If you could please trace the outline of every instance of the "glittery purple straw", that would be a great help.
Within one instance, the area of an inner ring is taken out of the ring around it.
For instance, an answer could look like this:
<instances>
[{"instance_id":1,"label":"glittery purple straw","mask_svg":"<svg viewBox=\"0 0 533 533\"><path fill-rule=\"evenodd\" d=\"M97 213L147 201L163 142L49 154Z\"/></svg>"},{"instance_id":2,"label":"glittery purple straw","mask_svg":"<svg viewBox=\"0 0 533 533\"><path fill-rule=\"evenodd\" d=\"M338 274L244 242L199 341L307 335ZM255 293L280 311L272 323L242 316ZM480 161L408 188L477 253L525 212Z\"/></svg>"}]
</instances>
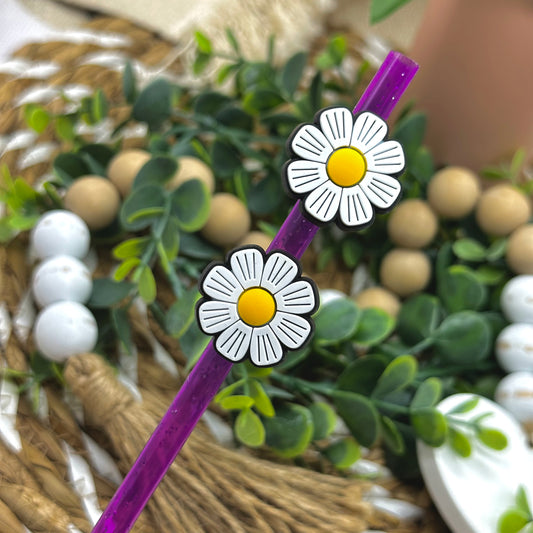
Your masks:
<instances>
[{"instance_id":1,"label":"glittery purple straw","mask_svg":"<svg viewBox=\"0 0 533 533\"><path fill-rule=\"evenodd\" d=\"M149 499L172 463L231 369L232 363L217 354L211 341L200 358L119 488L94 529L92 533L124 533L130 530ZM355 107L354 112L370 111L386 120L419 68L413 61L397 52L390 52ZM281 249L300 259L319 228L302 215L298 201L267 250Z\"/></svg>"}]
</instances>

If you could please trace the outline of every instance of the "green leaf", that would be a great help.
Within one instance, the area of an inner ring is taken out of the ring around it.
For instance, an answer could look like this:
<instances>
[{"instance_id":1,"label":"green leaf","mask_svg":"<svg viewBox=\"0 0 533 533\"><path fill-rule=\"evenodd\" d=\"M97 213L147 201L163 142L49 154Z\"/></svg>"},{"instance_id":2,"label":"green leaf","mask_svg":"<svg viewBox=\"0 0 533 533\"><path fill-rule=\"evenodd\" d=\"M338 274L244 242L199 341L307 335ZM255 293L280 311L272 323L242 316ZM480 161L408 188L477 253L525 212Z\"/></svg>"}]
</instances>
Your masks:
<instances>
[{"instance_id":1,"label":"green leaf","mask_svg":"<svg viewBox=\"0 0 533 533\"><path fill-rule=\"evenodd\" d=\"M357 266L363 254L363 246L359 241L352 237L344 238L341 244L341 252L342 258L344 262L348 268L353 269Z\"/></svg>"},{"instance_id":2,"label":"green leaf","mask_svg":"<svg viewBox=\"0 0 533 533\"><path fill-rule=\"evenodd\" d=\"M179 168L175 158L161 155L153 157L143 165L135 177L132 187L134 189L148 185L163 185L171 179Z\"/></svg>"},{"instance_id":3,"label":"green leaf","mask_svg":"<svg viewBox=\"0 0 533 533\"><path fill-rule=\"evenodd\" d=\"M506 277L506 272L501 268L489 265L481 265L474 273L476 278L479 282L483 284L492 286L497 285L503 281Z\"/></svg>"},{"instance_id":4,"label":"green leaf","mask_svg":"<svg viewBox=\"0 0 533 533\"><path fill-rule=\"evenodd\" d=\"M169 217L163 230L161 237L161 243L168 261L173 261L177 256L179 249L180 237L178 220L174 217Z\"/></svg>"},{"instance_id":5,"label":"green leaf","mask_svg":"<svg viewBox=\"0 0 533 533\"><path fill-rule=\"evenodd\" d=\"M212 45L210 40L206 35L199 31L195 31L194 35L198 48L202 53L207 54L212 54Z\"/></svg>"},{"instance_id":6,"label":"green leaf","mask_svg":"<svg viewBox=\"0 0 533 533\"><path fill-rule=\"evenodd\" d=\"M251 184L247 194L247 205L249 210L255 215L262 216L274 213L285 197L281 181L277 176L270 174L264 178Z\"/></svg>"},{"instance_id":7,"label":"green leaf","mask_svg":"<svg viewBox=\"0 0 533 533\"><path fill-rule=\"evenodd\" d=\"M298 404L287 403L276 409L276 416L263 420L266 432L266 443L270 446L280 455L285 458L290 458L295 457L303 453L307 448L311 441L314 432L312 415L308 409Z\"/></svg>"},{"instance_id":8,"label":"green leaf","mask_svg":"<svg viewBox=\"0 0 533 533\"><path fill-rule=\"evenodd\" d=\"M411 416L411 422L417 436L424 442L430 446L435 447L441 446L446 440L448 426L446 419L442 413L436 409L432 408L425 408L412 411Z\"/></svg>"},{"instance_id":9,"label":"green leaf","mask_svg":"<svg viewBox=\"0 0 533 533\"><path fill-rule=\"evenodd\" d=\"M129 239L122 242L114 248L113 247L112 253L114 258L121 260L127 259L133 257L138 257L143 253L151 239L148 237L137 237Z\"/></svg>"},{"instance_id":10,"label":"green leaf","mask_svg":"<svg viewBox=\"0 0 533 533\"><path fill-rule=\"evenodd\" d=\"M450 415L457 414L463 414L471 411L476 408L479 402L479 396L473 396L472 397L462 402L447 412L446 414Z\"/></svg>"},{"instance_id":11,"label":"green leaf","mask_svg":"<svg viewBox=\"0 0 533 533\"><path fill-rule=\"evenodd\" d=\"M193 107L194 114L209 116L213 116L220 111L232 101L230 97L222 93L210 90L207 90L200 93L195 99Z\"/></svg>"},{"instance_id":12,"label":"green leaf","mask_svg":"<svg viewBox=\"0 0 533 533\"><path fill-rule=\"evenodd\" d=\"M259 381L255 379L251 379L248 383L250 391L249 394L254 401L254 405L257 411L262 415L267 417L271 417L275 416L275 411L271 401L269 397L265 391L262 385Z\"/></svg>"},{"instance_id":13,"label":"green leaf","mask_svg":"<svg viewBox=\"0 0 533 533\"><path fill-rule=\"evenodd\" d=\"M209 261L216 257L221 255L220 249L212 245L195 234L183 233L180 236L179 246L180 244L180 254L195 259L207 260Z\"/></svg>"},{"instance_id":14,"label":"green leaf","mask_svg":"<svg viewBox=\"0 0 533 533\"><path fill-rule=\"evenodd\" d=\"M312 441L326 439L333 431L336 425L337 417L333 408L328 403L317 401L310 405L309 409L313 418L313 425L314 429Z\"/></svg>"},{"instance_id":15,"label":"green leaf","mask_svg":"<svg viewBox=\"0 0 533 533\"><path fill-rule=\"evenodd\" d=\"M405 156L408 162L414 160L419 149L422 144L425 134L427 120L425 115L419 112L409 114L397 123L393 136L402 146L404 150ZM373 4L379 3L379 1L374 0ZM385 0L382 4L386 4L388 0Z\"/></svg>"},{"instance_id":16,"label":"green leaf","mask_svg":"<svg viewBox=\"0 0 533 533\"><path fill-rule=\"evenodd\" d=\"M481 315L473 311L462 311L448 316L442 323L434 334L436 352L448 363L463 364L468 365L485 359L490 354L492 337L490 327L486 319Z\"/></svg>"},{"instance_id":17,"label":"green leaf","mask_svg":"<svg viewBox=\"0 0 533 533\"><path fill-rule=\"evenodd\" d=\"M129 275L131 271L135 268L141 263L140 259L136 257L132 257L123 261L116 270L113 277L115 281L119 282L125 279Z\"/></svg>"},{"instance_id":18,"label":"green leaf","mask_svg":"<svg viewBox=\"0 0 533 533\"><path fill-rule=\"evenodd\" d=\"M427 185L435 173L435 165L430 150L424 146L418 148L415 154L414 161L410 165L408 170L421 185Z\"/></svg>"},{"instance_id":19,"label":"green leaf","mask_svg":"<svg viewBox=\"0 0 533 533\"><path fill-rule=\"evenodd\" d=\"M291 57L284 66L281 72L281 86L291 98L297 89L303 74L304 69L307 63L307 53L299 52Z\"/></svg>"},{"instance_id":20,"label":"green leaf","mask_svg":"<svg viewBox=\"0 0 533 533\"><path fill-rule=\"evenodd\" d=\"M402 6L411 0L371 0L370 9L370 23L373 24L377 23L385 19Z\"/></svg>"},{"instance_id":21,"label":"green leaf","mask_svg":"<svg viewBox=\"0 0 533 533\"><path fill-rule=\"evenodd\" d=\"M68 115L60 115L55 118L54 123L55 132L57 136L60 140L66 141L70 141L74 140L76 136L75 127L75 119Z\"/></svg>"},{"instance_id":22,"label":"green leaf","mask_svg":"<svg viewBox=\"0 0 533 533\"><path fill-rule=\"evenodd\" d=\"M193 179L183 183L175 190L171 194L171 205L172 213L176 218L176 223L182 231L193 232L199 230L205 225L209 216L210 206L210 194L205 184L199 180Z\"/></svg>"},{"instance_id":23,"label":"green leaf","mask_svg":"<svg viewBox=\"0 0 533 533\"><path fill-rule=\"evenodd\" d=\"M110 310L111 322L114 330L118 338L129 355L133 354L133 346L131 328L128 317L127 311L123 308L111 308Z\"/></svg>"},{"instance_id":24,"label":"green leaf","mask_svg":"<svg viewBox=\"0 0 533 533\"><path fill-rule=\"evenodd\" d=\"M24 115L26 122L31 129L40 134L44 131L50 122L50 114L43 108L36 104L27 104L24 108Z\"/></svg>"},{"instance_id":25,"label":"green leaf","mask_svg":"<svg viewBox=\"0 0 533 533\"><path fill-rule=\"evenodd\" d=\"M373 445L376 441L379 434L379 414L370 399L360 394L336 390L331 394L338 413L344 421L352 434L361 445L368 447Z\"/></svg>"},{"instance_id":26,"label":"green leaf","mask_svg":"<svg viewBox=\"0 0 533 533\"><path fill-rule=\"evenodd\" d=\"M334 344L350 338L354 334L358 327L361 315L360 311L352 300L347 298L341 298L329 302L321 307L314 318L315 324L315 331L314 342L321 345Z\"/></svg>"},{"instance_id":27,"label":"green leaf","mask_svg":"<svg viewBox=\"0 0 533 533\"><path fill-rule=\"evenodd\" d=\"M339 469L344 469L349 467L361 457L361 449L357 442L352 438L349 437L338 440L320 452Z\"/></svg>"},{"instance_id":28,"label":"green leaf","mask_svg":"<svg viewBox=\"0 0 533 533\"><path fill-rule=\"evenodd\" d=\"M231 178L241 168L242 163L238 153L233 146L226 142L216 139L212 144L210 153L213 171L217 178L224 179Z\"/></svg>"},{"instance_id":29,"label":"green leaf","mask_svg":"<svg viewBox=\"0 0 533 533\"><path fill-rule=\"evenodd\" d=\"M220 123L228 127L251 132L254 126L254 122L252 116L236 106L228 106L215 114L215 119Z\"/></svg>"},{"instance_id":30,"label":"green leaf","mask_svg":"<svg viewBox=\"0 0 533 533\"><path fill-rule=\"evenodd\" d=\"M466 458L470 457L472 451L472 447L468 437L464 434L456 430L452 427L448 427L448 442L450 446L455 453L461 457Z\"/></svg>"},{"instance_id":31,"label":"green leaf","mask_svg":"<svg viewBox=\"0 0 533 533\"><path fill-rule=\"evenodd\" d=\"M148 185L135 189L123 202L120 213L120 221L124 229L132 231L137 231L147 227L158 219L157 213L150 217L146 217L130 222L137 212L153 208L163 208L165 201L165 192L161 187L154 185Z\"/></svg>"},{"instance_id":32,"label":"green leaf","mask_svg":"<svg viewBox=\"0 0 533 533\"><path fill-rule=\"evenodd\" d=\"M170 307L165 315L165 327L168 334L175 338L180 338L190 326L195 316L195 305L200 297L200 293L195 285L192 288L185 291L182 296Z\"/></svg>"},{"instance_id":33,"label":"green leaf","mask_svg":"<svg viewBox=\"0 0 533 533\"><path fill-rule=\"evenodd\" d=\"M131 61L127 61L124 68L123 72L122 81L122 88L125 99L128 104L134 104L137 94L136 80Z\"/></svg>"},{"instance_id":34,"label":"green leaf","mask_svg":"<svg viewBox=\"0 0 533 533\"><path fill-rule=\"evenodd\" d=\"M498 524L498 533L520 533L524 527L530 522L530 518L527 514L522 511L518 509L511 509L503 513L499 519Z\"/></svg>"},{"instance_id":35,"label":"green leaf","mask_svg":"<svg viewBox=\"0 0 533 533\"><path fill-rule=\"evenodd\" d=\"M506 436L499 430L492 428L479 428L476 433L479 440L488 447L496 451L500 451L506 448L508 444L508 440Z\"/></svg>"},{"instance_id":36,"label":"green leaf","mask_svg":"<svg viewBox=\"0 0 533 533\"><path fill-rule=\"evenodd\" d=\"M254 405L254 401L251 397L244 395L231 395L233 396L228 396L221 399L218 402L221 407L227 410L237 410L250 409Z\"/></svg>"},{"instance_id":37,"label":"green leaf","mask_svg":"<svg viewBox=\"0 0 533 533\"><path fill-rule=\"evenodd\" d=\"M172 97L173 89L170 83L164 78L158 78L143 89L138 96L132 110L132 115L135 120L142 122L146 122L150 129L154 130L158 128L170 117L171 113Z\"/></svg>"},{"instance_id":38,"label":"green leaf","mask_svg":"<svg viewBox=\"0 0 533 533\"><path fill-rule=\"evenodd\" d=\"M378 344L385 340L393 332L395 325L395 319L383 310L375 308L368 308L362 310L359 324L357 330L352 338L352 340L361 346L373 346Z\"/></svg>"},{"instance_id":39,"label":"green leaf","mask_svg":"<svg viewBox=\"0 0 533 533\"><path fill-rule=\"evenodd\" d=\"M192 67L193 72L197 77L202 73L210 62L213 54L206 54L199 52L196 57Z\"/></svg>"},{"instance_id":40,"label":"green leaf","mask_svg":"<svg viewBox=\"0 0 533 533\"><path fill-rule=\"evenodd\" d=\"M486 287L479 282L474 272L468 267L461 265L455 265L448 268L446 272L442 275L438 282L437 292L446 309L451 313L468 309L473 310L479 310L485 303L487 299L487 292Z\"/></svg>"},{"instance_id":41,"label":"green leaf","mask_svg":"<svg viewBox=\"0 0 533 533\"><path fill-rule=\"evenodd\" d=\"M382 374L386 367L385 359L380 356L374 355L367 355L356 359L349 364L339 376L335 385L337 389L357 393L366 396L370 396L375 387L378 380Z\"/></svg>"},{"instance_id":42,"label":"green leaf","mask_svg":"<svg viewBox=\"0 0 533 533\"><path fill-rule=\"evenodd\" d=\"M278 92L271 89L263 88L256 88L245 95L242 105L244 110L251 114L261 113L273 109L281 104L285 101L281 95Z\"/></svg>"},{"instance_id":43,"label":"green leaf","mask_svg":"<svg viewBox=\"0 0 533 533\"><path fill-rule=\"evenodd\" d=\"M381 432L383 440L387 448L395 455L402 455L405 451L405 442L397 426L393 420L386 416L382 416L380 420L381 424Z\"/></svg>"},{"instance_id":44,"label":"green leaf","mask_svg":"<svg viewBox=\"0 0 533 533\"><path fill-rule=\"evenodd\" d=\"M425 380L418 388L409 407L413 409L432 407L438 403L442 395L442 383L438 378L430 377Z\"/></svg>"},{"instance_id":45,"label":"green leaf","mask_svg":"<svg viewBox=\"0 0 533 533\"><path fill-rule=\"evenodd\" d=\"M237 439L244 444L250 447L257 447L263 445L265 441L265 429L261 420L258 415L254 413L251 409L243 409L238 415L235 421L234 429Z\"/></svg>"},{"instance_id":46,"label":"green leaf","mask_svg":"<svg viewBox=\"0 0 533 533\"><path fill-rule=\"evenodd\" d=\"M225 32L229 43L231 46L234 52L239 55L240 53L240 47L238 42L233 32L230 28L226 28Z\"/></svg>"},{"instance_id":47,"label":"green leaf","mask_svg":"<svg viewBox=\"0 0 533 533\"><path fill-rule=\"evenodd\" d=\"M454 242L452 246L453 251L457 257L466 261L483 261L486 259L487 249L482 244L475 240L470 238L463 238Z\"/></svg>"},{"instance_id":48,"label":"green leaf","mask_svg":"<svg viewBox=\"0 0 533 533\"><path fill-rule=\"evenodd\" d=\"M231 395L235 391L244 386L246 379L241 379L223 388L217 393L213 399L214 403L220 403L221 400Z\"/></svg>"},{"instance_id":49,"label":"green leaf","mask_svg":"<svg viewBox=\"0 0 533 533\"><path fill-rule=\"evenodd\" d=\"M515 497L515 501L517 508L531 517L532 517L531 509L529 503L527 494L524 486L520 485L518 489Z\"/></svg>"},{"instance_id":50,"label":"green leaf","mask_svg":"<svg viewBox=\"0 0 533 533\"><path fill-rule=\"evenodd\" d=\"M115 152L107 146L102 144L88 144L83 146L79 149L78 154L83 158L89 169L91 174L107 177L107 168L111 160L115 156Z\"/></svg>"},{"instance_id":51,"label":"green leaf","mask_svg":"<svg viewBox=\"0 0 533 533\"><path fill-rule=\"evenodd\" d=\"M507 238L499 238L494 241L489 247L486 254L486 259L490 262L496 261L504 256L507 248L508 240Z\"/></svg>"},{"instance_id":52,"label":"green leaf","mask_svg":"<svg viewBox=\"0 0 533 533\"><path fill-rule=\"evenodd\" d=\"M135 286L132 283L124 281L118 282L108 278L98 278L93 281L92 293L89 300L87 306L94 309L102 309L111 307L121 301L129 295Z\"/></svg>"},{"instance_id":53,"label":"green leaf","mask_svg":"<svg viewBox=\"0 0 533 533\"><path fill-rule=\"evenodd\" d=\"M375 397L383 397L394 392L401 390L411 384L416 374L418 365L416 359L410 355L404 355L395 358L392 362L388 364L383 373L378 380L377 384L372 394Z\"/></svg>"},{"instance_id":54,"label":"green leaf","mask_svg":"<svg viewBox=\"0 0 533 533\"><path fill-rule=\"evenodd\" d=\"M96 123L101 121L107 116L108 108L107 100L104 93L102 89L98 88L95 93L92 99L91 114L92 112L93 119Z\"/></svg>"},{"instance_id":55,"label":"green leaf","mask_svg":"<svg viewBox=\"0 0 533 533\"><path fill-rule=\"evenodd\" d=\"M145 265L141 270L139 275L138 284L138 289L140 297L147 303L151 303L155 300L157 291L156 282L152 271L149 267Z\"/></svg>"},{"instance_id":56,"label":"green leaf","mask_svg":"<svg viewBox=\"0 0 533 533\"><path fill-rule=\"evenodd\" d=\"M397 331L404 342L411 344L415 344L429 337L435 330L442 319L443 313L439 300L434 296L427 294L418 294L410 298L403 303L397 318Z\"/></svg>"},{"instance_id":57,"label":"green leaf","mask_svg":"<svg viewBox=\"0 0 533 533\"><path fill-rule=\"evenodd\" d=\"M338 66L340 66L346 54L347 48L347 44L346 37L341 35L337 35L331 38L323 52L319 54L315 60L315 64L317 68L323 70Z\"/></svg>"},{"instance_id":58,"label":"green leaf","mask_svg":"<svg viewBox=\"0 0 533 533\"><path fill-rule=\"evenodd\" d=\"M79 155L67 152L59 154L54 160L53 165L53 170L56 176L61 180L62 184L67 186L71 184L73 180L81 176L89 174L89 169L86 163Z\"/></svg>"}]
</instances>

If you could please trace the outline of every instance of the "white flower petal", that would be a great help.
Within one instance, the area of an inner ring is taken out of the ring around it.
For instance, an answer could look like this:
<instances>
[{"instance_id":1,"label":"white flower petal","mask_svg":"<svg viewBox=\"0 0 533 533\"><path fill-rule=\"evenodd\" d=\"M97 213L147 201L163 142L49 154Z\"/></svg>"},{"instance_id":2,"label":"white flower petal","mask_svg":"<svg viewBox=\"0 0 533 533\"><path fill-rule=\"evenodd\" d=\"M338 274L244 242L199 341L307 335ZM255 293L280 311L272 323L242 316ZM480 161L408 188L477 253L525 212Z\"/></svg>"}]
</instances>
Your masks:
<instances>
[{"instance_id":1,"label":"white flower petal","mask_svg":"<svg viewBox=\"0 0 533 533\"><path fill-rule=\"evenodd\" d=\"M294 160L286 168L287 180L290 190L296 194L300 194L310 192L329 180L326 170L326 164L317 162L304 160Z\"/></svg>"},{"instance_id":2,"label":"white flower petal","mask_svg":"<svg viewBox=\"0 0 533 533\"><path fill-rule=\"evenodd\" d=\"M335 218L339 207L342 189L331 181L328 181L320 186L309 194L309 196L305 199L304 206L307 212L318 221L323 222L329 222Z\"/></svg>"},{"instance_id":3,"label":"white flower petal","mask_svg":"<svg viewBox=\"0 0 533 533\"><path fill-rule=\"evenodd\" d=\"M227 302L215 301L205 301L200 306L198 310L198 318L200 327L205 334L215 334L227 328L237 321L239 317L237 313L236 304Z\"/></svg>"},{"instance_id":4,"label":"white flower petal","mask_svg":"<svg viewBox=\"0 0 533 533\"><path fill-rule=\"evenodd\" d=\"M340 219L344 225L353 228L368 224L372 220L374 211L370 202L359 185L353 187L343 189L341 202L340 205Z\"/></svg>"},{"instance_id":5,"label":"white flower petal","mask_svg":"<svg viewBox=\"0 0 533 533\"><path fill-rule=\"evenodd\" d=\"M226 330L215 340L215 347L220 354L233 362L237 362L244 358L250 347L253 328L245 324L240 319Z\"/></svg>"},{"instance_id":6,"label":"white flower petal","mask_svg":"<svg viewBox=\"0 0 533 533\"><path fill-rule=\"evenodd\" d=\"M353 127L353 131L350 143L352 146L358 149L364 154L376 146L385 139L387 132L387 125L381 118L371 113L366 112L361 114L357 117Z\"/></svg>"},{"instance_id":7,"label":"white flower petal","mask_svg":"<svg viewBox=\"0 0 533 533\"><path fill-rule=\"evenodd\" d=\"M305 280L299 280L289 285L274 295L276 302L276 308L278 312L285 312L298 315L308 313L313 311L316 305L316 295L310 282Z\"/></svg>"},{"instance_id":8,"label":"white flower petal","mask_svg":"<svg viewBox=\"0 0 533 533\"><path fill-rule=\"evenodd\" d=\"M385 174L395 174L401 172L405 165L405 159L403 150L401 146L397 141L392 140L381 143L364 154L367 161L367 167L369 171Z\"/></svg>"},{"instance_id":9,"label":"white flower petal","mask_svg":"<svg viewBox=\"0 0 533 533\"><path fill-rule=\"evenodd\" d=\"M353 115L348 109L341 107L327 109L320 114L319 122L322 131L334 149L345 146L349 146L352 135L353 123Z\"/></svg>"},{"instance_id":10,"label":"white flower petal","mask_svg":"<svg viewBox=\"0 0 533 533\"><path fill-rule=\"evenodd\" d=\"M359 185L363 190L368 199L377 207L381 209L387 209L391 207L400 195L401 189L400 181L390 176L371 172L367 172L367 173Z\"/></svg>"},{"instance_id":11,"label":"white flower petal","mask_svg":"<svg viewBox=\"0 0 533 533\"><path fill-rule=\"evenodd\" d=\"M274 294L288 285L293 281L298 273L298 267L295 261L287 255L278 252L274 252L269 257L265 265L263 276L261 282L261 286Z\"/></svg>"},{"instance_id":12,"label":"white flower petal","mask_svg":"<svg viewBox=\"0 0 533 533\"><path fill-rule=\"evenodd\" d=\"M202 290L207 295L217 300L228 302L236 303L243 290L236 277L229 269L222 265L215 265L206 275L201 285Z\"/></svg>"},{"instance_id":13,"label":"white flower petal","mask_svg":"<svg viewBox=\"0 0 533 533\"><path fill-rule=\"evenodd\" d=\"M327 139L317 126L310 124L304 124L295 134L291 142L291 150L300 157L312 161L325 163L332 152L332 148Z\"/></svg>"},{"instance_id":14,"label":"white flower petal","mask_svg":"<svg viewBox=\"0 0 533 533\"><path fill-rule=\"evenodd\" d=\"M254 328L251 341L250 350L250 358L253 363L258 366L270 366L280 361L283 356L283 349L278 339L272 330L267 326Z\"/></svg>"},{"instance_id":15,"label":"white flower petal","mask_svg":"<svg viewBox=\"0 0 533 533\"><path fill-rule=\"evenodd\" d=\"M303 345L309 336L312 330L311 325L308 320L300 316L290 314L281 312L277 312L274 318L269 324L276 335L281 342L290 349L298 349Z\"/></svg>"},{"instance_id":16,"label":"white flower petal","mask_svg":"<svg viewBox=\"0 0 533 533\"><path fill-rule=\"evenodd\" d=\"M246 248L237 251L231 255L230 262L230 266L233 273L241 285L245 289L259 285L263 271L263 256L260 251L254 248Z\"/></svg>"}]
</instances>

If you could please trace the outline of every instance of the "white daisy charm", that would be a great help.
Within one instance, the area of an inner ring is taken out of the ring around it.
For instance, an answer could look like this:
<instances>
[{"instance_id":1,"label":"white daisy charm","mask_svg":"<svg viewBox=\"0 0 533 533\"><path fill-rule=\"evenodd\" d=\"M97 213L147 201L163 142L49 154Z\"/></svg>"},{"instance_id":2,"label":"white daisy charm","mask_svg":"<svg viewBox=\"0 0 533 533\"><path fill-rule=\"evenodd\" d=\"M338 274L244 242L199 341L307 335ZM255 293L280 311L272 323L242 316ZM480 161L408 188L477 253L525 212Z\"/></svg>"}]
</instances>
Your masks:
<instances>
[{"instance_id":1,"label":"white daisy charm","mask_svg":"<svg viewBox=\"0 0 533 533\"><path fill-rule=\"evenodd\" d=\"M281 251L274 251L267 254L257 246L246 246L230 252L225 264L215 263L208 268L200 281L199 287L203 297L197 304L197 315L200 328L204 333L215 336L215 348L220 355L233 362L238 362L249 356L255 366L271 366L280 362L286 350L295 350L301 348L311 336L313 325L310 316L319 306L318 292L313 281L301 276L300 266L296 259Z\"/></svg>"},{"instance_id":2,"label":"white daisy charm","mask_svg":"<svg viewBox=\"0 0 533 533\"><path fill-rule=\"evenodd\" d=\"M293 132L288 142L288 147L294 158L287 162L284 169L286 187L289 193L302 200L302 208L306 217L316 224L325 224L334 220L343 229L360 229L372 223L375 210L382 212L391 208L399 197L401 190L400 182L393 176L399 174L405 166L404 150L396 140L385 140L388 129L386 123L379 117L367 111L355 116L349 109L342 107L333 107L319 111L313 124L303 124Z\"/></svg>"}]
</instances>

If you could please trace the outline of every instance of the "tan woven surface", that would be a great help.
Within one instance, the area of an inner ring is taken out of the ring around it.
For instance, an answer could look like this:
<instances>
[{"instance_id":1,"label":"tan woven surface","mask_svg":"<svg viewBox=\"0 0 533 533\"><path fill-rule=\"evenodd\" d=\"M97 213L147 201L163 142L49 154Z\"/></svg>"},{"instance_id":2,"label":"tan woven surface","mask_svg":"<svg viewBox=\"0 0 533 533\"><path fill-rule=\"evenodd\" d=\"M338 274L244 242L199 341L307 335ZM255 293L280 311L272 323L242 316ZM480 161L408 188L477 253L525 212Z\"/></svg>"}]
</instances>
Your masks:
<instances>
[{"instance_id":1,"label":"tan woven surface","mask_svg":"<svg viewBox=\"0 0 533 533\"><path fill-rule=\"evenodd\" d=\"M199 427L142 516L134 531L145 532L169 531L186 533L231 531L277 533L336 531L350 533L372 529L398 533L437 533L446 531L424 490L403 484L393 478L382 481L393 497L414 503L426 510L423 522L403 524L391 517L378 512L362 498L372 483L261 460L246 453L222 449ZM23 452L17 455L0 446L0 533L22 531L22 523L35 533L67 531L70 522L86 533L91 529L77 497L68 484L66 462L61 440L65 441L83 456L87 456L81 437L81 429L88 433L111 453L122 471L126 471L179 387L179 380L168 375L153 361L149 347L143 336L144 323L134 318L135 340L140 352L139 386L145 400L142 405L135 403L102 360L90 355L77 358L68 364L66 376L70 386L85 406L86 424L81 428L55 388L46 389L50 411L48 420L39 420L25 400L20 403L17 425L23 439ZM96 35L118 34L127 37L128 41L105 47L93 41L79 44L63 41L26 46L15 54L17 59L52 62L59 68L47 78L0 73L0 164L7 164L13 175L22 175L30 184L50 171L50 161L62 149L48 130L25 146L8 145L24 127L20 94L37 87L60 89L75 84L102 89L111 104L120 102L120 71L86 62L96 52L118 52L154 71L172 75L180 74L180 50L124 20L105 18L92 21L87 27ZM27 241L22 237L0 249L0 303L4 301L11 316L15 315L28 285L30 270L26 259ZM17 370L27 371L32 342L12 334L0 353L0 361ZM152 322L152 331L181 367L184 361L178 346ZM116 487L93 471L100 504L104 508ZM49 146L46 159L28 166L26 154L40 144ZM338 272L328 272L319 281L324 287L347 282ZM65 102L57 94L41 102L52 110L63 110ZM127 110L113 107L110 118L117 124ZM130 144L142 144L142 136L125 141ZM299 504L309 506L305 514L298 508ZM381 461L377 450L371 457ZM94 404L95 393L101 402Z\"/></svg>"}]
</instances>

